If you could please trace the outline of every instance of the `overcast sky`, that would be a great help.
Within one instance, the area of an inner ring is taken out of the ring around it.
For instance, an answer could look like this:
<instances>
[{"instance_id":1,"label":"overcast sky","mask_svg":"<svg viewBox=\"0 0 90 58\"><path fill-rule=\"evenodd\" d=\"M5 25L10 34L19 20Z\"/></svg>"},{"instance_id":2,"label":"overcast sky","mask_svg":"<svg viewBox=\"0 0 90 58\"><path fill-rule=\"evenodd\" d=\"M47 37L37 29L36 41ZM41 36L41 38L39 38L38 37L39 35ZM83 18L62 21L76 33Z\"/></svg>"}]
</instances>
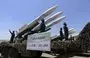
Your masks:
<instances>
[{"instance_id":1,"label":"overcast sky","mask_svg":"<svg viewBox=\"0 0 90 58\"><path fill-rule=\"evenodd\" d=\"M53 27L51 32L52 32L53 35L57 34L59 30L60 26L61 28L64 21L65 22L67 22L69 28L75 28L78 32L82 30L82 29L88 21L89 23L90 21L90 0L0 0L0 39L9 39L10 37L10 35L8 31L9 29L13 30L17 30L23 25L27 23L29 23L43 12L50 7L52 7L52 6L57 4L58 6L58 7L54 13L59 12L57 11L61 11L65 12L62 14L66 16L66 19L61 23L58 24Z\"/></svg>"}]
</instances>

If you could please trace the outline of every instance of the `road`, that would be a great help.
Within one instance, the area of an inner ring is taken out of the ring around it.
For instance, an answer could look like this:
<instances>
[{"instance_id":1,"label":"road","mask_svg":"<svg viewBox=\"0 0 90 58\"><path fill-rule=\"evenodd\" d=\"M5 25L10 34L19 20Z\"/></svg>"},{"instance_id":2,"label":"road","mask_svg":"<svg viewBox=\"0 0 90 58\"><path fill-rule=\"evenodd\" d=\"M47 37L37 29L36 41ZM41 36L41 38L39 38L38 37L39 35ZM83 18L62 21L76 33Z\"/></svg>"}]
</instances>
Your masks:
<instances>
[{"instance_id":1,"label":"road","mask_svg":"<svg viewBox=\"0 0 90 58\"><path fill-rule=\"evenodd\" d=\"M51 55L46 53L43 53L41 57L42 58L90 58L90 57L86 57L78 56L68 57L62 56L64 57L58 57L58 54L56 54L56 56ZM1 55L1 54L0 53L0 55ZM0 56L0 58L1 58L1 57Z\"/></svg>"},{"instance_id":2,"label":"road","mask_svg":"<svg viewBox=\"0 0 90 58\"><path fill-rule=\"evenodd\" d=\"M55 56L45 53L43 53L41 58L90 58L90 57L88 57L78 56L68 57L64 57L66 56L59 57L58 54Z\"/></svg>"}]
</instances>

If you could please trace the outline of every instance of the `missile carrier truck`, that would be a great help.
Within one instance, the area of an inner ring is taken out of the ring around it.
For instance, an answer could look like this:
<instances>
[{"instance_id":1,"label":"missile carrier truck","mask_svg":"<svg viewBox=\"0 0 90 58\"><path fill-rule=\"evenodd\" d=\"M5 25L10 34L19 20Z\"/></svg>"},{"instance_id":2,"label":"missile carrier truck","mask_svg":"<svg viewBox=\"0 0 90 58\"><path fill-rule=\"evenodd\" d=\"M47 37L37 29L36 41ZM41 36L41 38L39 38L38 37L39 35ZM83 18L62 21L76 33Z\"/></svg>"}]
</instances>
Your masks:
<instances>
[{"instance_id":1,"label":"missile carrier truck","mask_svg":"<svg viewBox=\"0 0 90 58\"><path fill-rule=\"evenodd\" d=\"M47 25L44 23L48 23L55 19L56 19L60 16L58 15L62 13L63 12L59 12L54 15L47 20L44 20L44 18L51 14L57 7L58 6L54 6L50 8L43 13L42 12L41 16L37 17L34 21L27 25L23 28L20 29L18 34L12 39L10 39L10 41L5 42L1 42L0 45L0 51L3 58L19 58L24 57L39 58L41 56L42 52L43 51L36 51L28 50L30 51L26 50L26 47L28 35L33 35L31 34L38 33L45 32L51 29L49 28L51 26L55 23L55 22L48 25L49 27L47 29L45 25ZM39 24L40 23L42 24Z\"/></svg>"},{"instance_id":2,"label":"missile carrier truck","mask_svg":"<svg viewBox=\"0 0 90 58\"><path fill-rule=\"evenodd\" d=\"M85 53L89 52L87 51L90 50L90 22L88 22L82 30L78 36L75 36L75 40L69 40L63 41L59 41L60 37L56 37L56 38L52 40L51 44L52 48L51 46L52 50L52 52L55 53L57 53L61 55L66 54L66 53L71 55L72 54L74 55L72 56L84 53Z\"/></svg>"},{"instance_id":3,"label":"missile carrier truck","mask_svg":"<svg viewBox=\"0 0 90 58\"><path fill-rule=\"evenodd\" d=\"M61 38L59 37L58 37L51 41L51 50L53 53L57 53L61 55L66 54L66 53L71 55L72 56L71 54L75 54L74 55L81 53L88 52L89 49L90 51L90 21L83 29L80 33L76 38L76 40L72 41L66 40L68 41L59 41L55 40ZM42 52L43 51L32 51L28 50L30 51L26 50L26 40L15 40L17 41L12 43L6 42L4 42L0 43L0 51L2 54L3 58L5 57L8 58L8 57L11 58L21 58L21 56L24 57L39 58L41 56ZM28 33L29 35L34 33L32 32Z\"/></svg>"},{"instance_id":4,"label":"missile carrier truck","mask_svg":"<svg viewBox=\"0 0 90 58\"><path fill-rule=\"evenodd\" d=\"M41 56L42 52L42 51L26 50L27 40L28 37L26 36L31 35L35 33L38 33L39 31L39 33L48 31L49 30L45 30L45 26L43 18L41 21L42 21L40 26L40 30L36 31L30 31L29 33L29 31L25 34L24 34L22 38L20 35L15 37L13 41L5 42L1 42L0 44L1 50L0 50L3 57L4 58L18 58L25 57L38 58Z\"/></svg>"}]
</instances>

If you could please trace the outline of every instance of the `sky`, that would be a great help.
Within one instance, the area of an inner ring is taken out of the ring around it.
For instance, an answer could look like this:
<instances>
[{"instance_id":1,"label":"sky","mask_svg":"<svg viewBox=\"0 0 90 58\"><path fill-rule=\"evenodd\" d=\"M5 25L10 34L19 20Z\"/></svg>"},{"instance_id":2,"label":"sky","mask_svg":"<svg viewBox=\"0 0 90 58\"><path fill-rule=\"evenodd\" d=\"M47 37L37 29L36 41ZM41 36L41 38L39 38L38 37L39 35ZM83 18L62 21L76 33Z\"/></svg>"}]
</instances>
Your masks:
<instances>
[{"instance_id":1,"label":"sky","mask_svg":"<svg viewBox=\"0 0 90 58\"><path fill-rule=\"evenodd\" d=\"M53 26L51 31L53 35L55 35L59 33L59 28L62 27L63 27L63 23L64 22L67 22L68 26L68 28L73 28L79 32L80 32L87 22L90 22L90 0L0 0L0 39L2 40L6 40L10 38L10 34L8 30L10 29L11 30L17 30L23 25L29 23L44 12L46 10L51 7L55 5L58 5L58 7L55 11L54 13L59 12L57 11L61 11L65 12L61 15L63 16L63 15L67 17L63 20L64 21L62 22L57 24L58 25Z\"/></svg>"}]
</instances>

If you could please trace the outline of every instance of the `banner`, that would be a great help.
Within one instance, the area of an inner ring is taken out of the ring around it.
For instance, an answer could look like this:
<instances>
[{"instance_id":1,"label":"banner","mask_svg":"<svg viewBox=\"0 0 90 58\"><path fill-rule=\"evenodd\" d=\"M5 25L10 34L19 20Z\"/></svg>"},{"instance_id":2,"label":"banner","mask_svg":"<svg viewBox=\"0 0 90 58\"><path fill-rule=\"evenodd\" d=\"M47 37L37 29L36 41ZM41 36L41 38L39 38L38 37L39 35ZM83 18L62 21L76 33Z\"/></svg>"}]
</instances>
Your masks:
<instances>
[{"instance_id":1,"label":"banner","mask_svg":"<svg viewBox=\"0 0 90 58\"><path fill-rule=\"evenodd\" d=\"M44 32L42 33L37 33L32 35L28 35L27 46L27 50L33 50L46 51L50 51L51 49L51 45L50 47L51 43L51 36L50 32Z\"/></svg>"}]
</instances>

